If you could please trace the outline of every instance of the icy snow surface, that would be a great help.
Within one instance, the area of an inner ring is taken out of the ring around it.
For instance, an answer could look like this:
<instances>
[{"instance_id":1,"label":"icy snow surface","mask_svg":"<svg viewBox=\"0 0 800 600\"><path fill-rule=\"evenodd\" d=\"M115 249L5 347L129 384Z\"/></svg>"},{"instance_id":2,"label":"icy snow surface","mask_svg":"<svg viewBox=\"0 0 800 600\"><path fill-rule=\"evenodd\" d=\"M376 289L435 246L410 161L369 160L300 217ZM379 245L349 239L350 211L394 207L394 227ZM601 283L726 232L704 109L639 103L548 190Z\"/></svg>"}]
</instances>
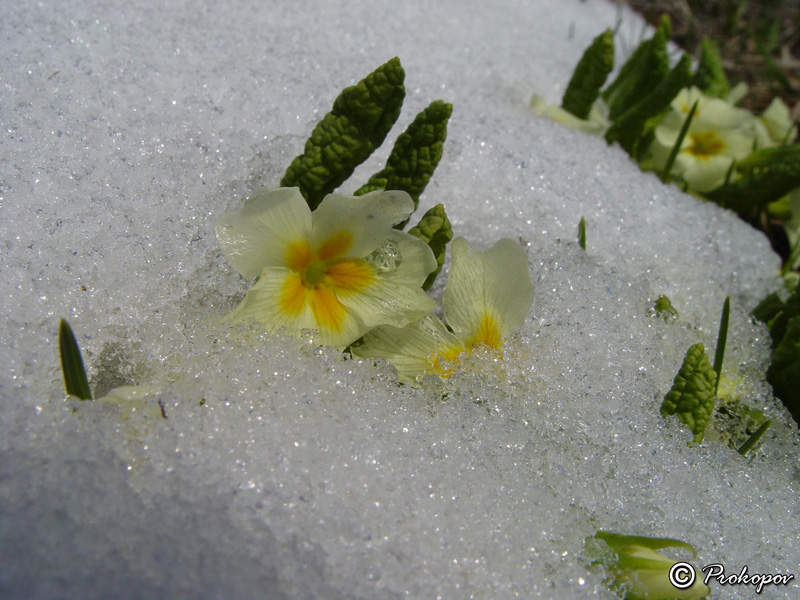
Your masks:
<instances>
[{"instance_id":1,"label":"icy snow surface","mask_svg":"<svg viewBox=\"0 0 800 600\"><path fill-rule=\"evenodd\" d=\"M798 598L798 437L763 381L768 346L766 332L746 317L761 297L778 288L777 261L765 238L720 209L700 202L639 171L619 149L536 117L526 105L534 92L556 103L581 52L593 37L623 16L620 38L632 45L642 29L638 19L606 2L568 0L260 2L129 2L4 0L0 6L0 214L3 320L0 324L0 597L5 598L449 598L613 598L580 557L584 538L599 529L683 539L699 549L696 564L723 563L728 571L795 573L791 586L767 588L761 597ZM454 104L443 160L422 199L421 210L444 202L458 233L484 249L505 235L526 245L537 296L525 326L508 344L504 361L476 355L450 380L427 379L420 387L400 387L390 365L350 360L307 341L229 329L217 319L237 303L247 285L221 257L214 235L215 220L263 185L274 186L338 92L396 54L406 69L407 102L386 144L344 187L350 192L383 165L392 141L424 106L438 97ZM689 432L657 411L688 346L701 340L712 350L724 296L734 301L726 367L743 397L776 420L760 451L745 459L718 441L688 448ZM64 400L56 341L59 316L73 324L98 394L125 383L154 385L158 389L132 408ZM681 314L673 323L649 315L658 294L668 295ZM754 598L753 586L712 586L716 598ZM587 252L576 244L579 217L587 219Z\"/></svg>"}]
</instances>

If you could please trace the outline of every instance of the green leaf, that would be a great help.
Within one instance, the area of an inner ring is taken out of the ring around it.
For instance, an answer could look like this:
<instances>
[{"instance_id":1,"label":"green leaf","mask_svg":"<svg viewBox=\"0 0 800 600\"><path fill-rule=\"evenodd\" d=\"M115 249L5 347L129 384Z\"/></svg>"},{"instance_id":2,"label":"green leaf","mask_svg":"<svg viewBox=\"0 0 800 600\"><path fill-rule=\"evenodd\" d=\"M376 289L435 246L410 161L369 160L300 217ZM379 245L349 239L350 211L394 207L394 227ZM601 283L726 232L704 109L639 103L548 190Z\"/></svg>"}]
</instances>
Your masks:
<instances>
[{"instance_id":1,"label":"green leaf","mask_svg":"<svg viewBox=\"0 0 800 600\"><path fill-rule=\"evenodd\" d=\"M702 442L705 430L714 407L715 396L716 374L706 355L703 343L697 343L689 348L679 372L674 379L672 388L666 395L661 406L661 412L664 416L677 415L681 422L688 425L694 436L693 443L698 443Z\"/></svg>"},{"instance_id":2,"label":"green leaf","mask_svg":"<svg viewBox=\"0 0 800 600\"><path fill-rule=\"evenodd\" d=\"M691 123L695 115L699 100L694 102L687 117L684 122L674 145L671 151L666 164L659 178L664 182L667 182L675 160L681 148L684 139L687 133Z\"/></svg>"},{"instance_id":3,"label":"green leaf","mask_svg":"<svg viewBox=\"0 0 800 600\"><path fill-rule=\"evenodd\" d=\"M789 318L784 335L773 351L770 365L767 372L767 381L772 385L775 395L780 398L795 420L800 424L800 315Z\"/></svg>"},{"instance_id":4,"label":"green leaf","mask_svg":"<svg viewBox=\"0 0 800 600\"><path fill-rule=\"evenodd\" d=\"M669 298L664 295L660 295L655 299L654 306L655 310L658 315L665 319L674 318L679 318L679 314L672 304Z\"/></svg>"},{"instance_id":5,"label":"green leaf","mask_svg":"<svg viewBox=\"0 0 800 600\"><path fill-rule=\"evenodd\" d=\"M284 187L298 187L313 211L324 197L333 191L349 177L357 166L367 159L376 148L380 146L399 115L405 93L403 68L396 57L379 67L356 85L345 88L336 99L332 109L315 127L305 145L304 152L293 160L279 184Z\"/></svg>"},{"instance_id":6,"label":"green leaf","mask_svg":"<svg viewBox=\"0 0 800 600\"><path fill-rule=\"evenodd\" d=\"M713 368L716 375L716 380L714 388L714 393L716 397L718 389L721 375L725 349L727 340L727 336L730 312L730 297L726 297L723 307L718 334L717 344L715 351L715 358Z\"/></svg>"},{"instance_id":7,"label":"green leaf","mask_svg":"<svg viewBox=\"0 0 800 600\"><path fill-rule=\"evenodd\" d=\"M425 109L418 114L406 130L397 139L384 169L370 177L367 183L356 191L355 196L377 190L400 190L408 192L414 202L415 210L418 205L419 199L430 179L442 156L443 146L447 133L447 124L452 112L452 105L441 100L433 102Z\"/></svg>"},{"instance_id":8,"label":"green leaf","mask_svg":"<svg viewBox=\"0 0 800 600\"><path fill-rule=\"evenodd\" d=\"M680 90L687 86L691 78L691 62L689 56L684 54L678 63L653 91L619 117L606 133L606 140L610 144L616 141L630 154L635 157L639 148L640 139L646 134L649 127L654 125L651 121L660 116L669 106Z\"/></svg>"},{"instance_id":9,"label":"green leaf","mask_svg":"<svg viewBox=\"0 0 800 600\"><path fill-rule=\"evenodd\" d=\"M65 320L61 319L59 325L59 342L62 372L64 380L66 393L82 400L91 400L92 398L80 350L70 326Z\"/></svg>"},{"instance_id":10,"label":"green leaf","mask_svg":"<svg viewBox=\"0 0 800 600\"><path fill-rule=\"evenodd\" d=\"M746 219L750 219L769 204L778 200L800 185L800 144L766 148L754 152L737 164L736 169L743 174L742 178L721 186L705 195L711 200L724 207L732 209Z\"/></svg>"},{"instance_id":11,"label":"green leaf","mask_svg":"<svg viewBox=\"0 0 800 600\"><path fill-rule=\"evenodd\" d=\"M579 223L578 232L578 242L580 246L583 250L586 250L586 231L585 220L582 216Z\"/></svg>"},{"instance_id":12,"label":"green leaf","mask_svg":"<svg viewBox=\"0 0 800 600\"><path fill-rule=\"evenodd\" d=\"M749 451L757 444L760 439L771 425L773 420L769 419L764 422L752 436L738 449L738 452L744 456Z\"/></svg>"},{"instance_id":13,"label":"green leaf","mask_svg":"<svg viewBox=\"0 0 800 600\"><path fill-rule=\"evenodd\" d=\"M722 65L718 47L711 39L703 38L701 45L701 54L698 69L695 75L693 84L710 97L726 99L730 90L730 86Z\"/></svg>"},{"instance_id":14,"label":"green leaf","mask_svg":"<svg viewBox=\"0 0 800 600\"><path fill-rule=\"evenodd\" d=\"M441 270L444 262L446 251L446 246L452 239L453 235L451 225L442 204L438 204L426 212L418 224L407 232L422 240L431 247L437 262L437 267L427 278L422 287L426 291L430 288Z\"/></svg>"},{"instance_id":15,"label":"green leaf","mask_svg":"<svg viewBox=\"0 0 800 600\"><path fill-rule=\"evenodd\" d=\"M612 122L638 104L642 99L663 82L670 70L668 54L666 44L671 35L671 25L668 18L662 17L661 23L655 32L653 37L642 42L622 67L618 76L602 94L609 106L609 117Z\"/></svg>"},{"instance_id":16,"label":"green leaf","mask_svg":"<svg viewBox=\"0 0 800 600\"><path fill-rule=\"evenodd\" d=\"M613 34L611 29L607 29L602 34L596 37L584 53L576 67L568 85L562 100L562 108L581 119L587 120L592 105L599 95L600 91L613 67L614 61L614 49Z\"/></svg>"}]
</instances>

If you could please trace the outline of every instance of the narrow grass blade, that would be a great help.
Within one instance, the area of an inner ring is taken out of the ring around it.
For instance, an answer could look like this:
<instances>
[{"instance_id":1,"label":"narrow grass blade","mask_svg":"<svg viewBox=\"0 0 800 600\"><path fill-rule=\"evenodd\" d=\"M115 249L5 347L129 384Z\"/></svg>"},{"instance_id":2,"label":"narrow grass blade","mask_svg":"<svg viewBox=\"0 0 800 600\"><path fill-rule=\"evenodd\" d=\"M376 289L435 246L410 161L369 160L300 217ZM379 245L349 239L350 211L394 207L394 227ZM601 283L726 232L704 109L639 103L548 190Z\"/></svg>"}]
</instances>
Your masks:
<instances>
[{"instance_id":1,"label":"narrow grass blade","mask_svg":"<svg viewBox=\"0 0 800 600\"><path fill-rule=\"evenodd\" d=\"M579 223L578 234L578 240L580 247L584 250L586 250L586 235L585 220L582 216Z\"/></svg>"},{"instance_id":2,"label":"narrow grass blade","mask_svg":"<svg viewBox=\"0 0 800 600\"><path fill-rule=\"evenodd\" d=\"M767 419L758 429L738 450L739 453L744 456L749 451L757 444L760 439L771 425L772 421L771 419Z\"/></svg>"},{"instance_id":3,"label":"narrow grass blade","mask_svg":"<svg viewBox=\"0 0 800 600\"><path fill-rule=\"evenodd\" d=\"M92 400L91 394L79 347L70 326L65 320L61 318L59 326L59 342L62 370L65 385L66 393L84 400Z\"/></svg>"},{"instance_id":4,"label":"narrow grass blade","mask_svg":"<svg viewBox=\"0 0 800 600\"><path fill-rule=\"evenodd\" d=\"M680 151L681 147L696 112L699 101L695 101L679 133L679 135L671 151L664 169L660 177L661 180L666 183L677 156Z\"/></svg>"},{"instance_id":5,"label":"narrow grass blade","mask_svg":"<svg viewBox=\"0 0 800 600\"><path fill-rule=\"evenodd\" d=\"M719 385L723 362L728 330L730 310L730 297L726 297L723 308L720 323L713 368L716 374L715 395L716 395Z\"/></svg>"}]
</instances>

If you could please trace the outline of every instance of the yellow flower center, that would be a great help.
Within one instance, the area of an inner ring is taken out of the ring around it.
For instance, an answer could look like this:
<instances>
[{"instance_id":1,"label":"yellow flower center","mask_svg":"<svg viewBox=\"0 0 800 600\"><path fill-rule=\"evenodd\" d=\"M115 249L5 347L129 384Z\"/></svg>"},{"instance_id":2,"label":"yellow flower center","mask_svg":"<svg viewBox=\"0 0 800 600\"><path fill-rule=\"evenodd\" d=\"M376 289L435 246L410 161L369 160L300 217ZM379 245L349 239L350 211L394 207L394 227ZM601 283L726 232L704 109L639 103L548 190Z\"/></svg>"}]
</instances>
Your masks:
<instances>
[{"instance_id":1,"label":"yellow flower center","mask_svg":"<svg viewBox=\"0 0 800 600\"><path fill-rule=\"evenodd\" d=\"M488 314L484 314L481 319L478 330L475 334L467 343L467 347L471 348L478 343L482 343L494 349L499 349L501 344L501 336L498 325L495 319Z\"/></svg>"},{"instance_id":2,"label":"yellow flower center","mask_svg":"<svg viewBox=\"0 0 800 600\"><path fill-rule=\"evenodd\" d=\"M352 246L352 234L345 232L338 232L326 240L316 249L312 249L308 241L302 240L289 244L286 253L285 264L293 273L287 277L281 289L279 308L290 315L296 316L309 307L319 328L341 332L347 313L339 298L344 295L361 292L373 283L375 275L372 267L364 259L341 256Z\"/></svg>"},{"instance_id":3,"label":"yellow flower center","mask_svg":"<svg viewBox=\"0 0 800 600\"><path fill-rule=\"evenodd\" d=\"M691 134L690 137L692 144L687 151L701 159L703 159L719 154L726 148L726 144L717 135L715 131L707 131Z\"/></svg>"},{"instance_id":4,"label":"yellow flower center","mask_svg":"<svg viewBox=\"0 0 800 600\"><path fill-rule=\"evenodd\" d=\"M466 342L465 346L454 346L440 353L431 353L427 359L431 366L426 372L430 374L436 374L446 379L451 376L459 362L460 357L464 352L471 353L477 344L483 344L495 350L500 350L502 339L496 320L487 314L483 314L477 332ZM447 364L443 365L444 360Z\"/></svg>"}]
</instances>

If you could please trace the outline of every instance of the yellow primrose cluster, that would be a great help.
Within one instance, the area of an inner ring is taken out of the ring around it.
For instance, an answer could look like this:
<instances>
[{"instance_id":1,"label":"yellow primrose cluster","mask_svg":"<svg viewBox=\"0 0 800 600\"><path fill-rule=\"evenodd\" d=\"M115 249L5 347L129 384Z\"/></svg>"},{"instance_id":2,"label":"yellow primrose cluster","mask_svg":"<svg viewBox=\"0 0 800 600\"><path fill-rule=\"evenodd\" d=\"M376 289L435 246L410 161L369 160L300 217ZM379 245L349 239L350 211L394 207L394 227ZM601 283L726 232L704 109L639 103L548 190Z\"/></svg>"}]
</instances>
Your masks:
<instances>
[{"instance_id":1,"label":"yellow primrose cluster","mask_svg":"<svg viewBox=\"0 0 800 600\"><path fill-rule=\"evenodd\" d=\"M746 88L741 86L734 89L727 99L711 98L695 87L683 88L672 102L669 110L654 130L654 141L650 148L653 169L660 170L666 166L670 153L676 144L681 130L694 104L698 104L685 137L682 141L670 173L686 181L690 189L702 193L710 192L724 183L734 161L742 160L754 150L777 146L792 140L796 134L791 121L789 110L780 98L775 98L761 116L757 117L747 110L734 106Z\"/></svg>"},{"instance_id":2,"label":"yellow primrose cluster","mask_svg":"<svg viewBox=\"0 0 800 600\"><path fill-rule=\"evenodd\" d=\"M442 305L450 328L430 313L436 304L420 287L437 265L431 248L419 239L392 227L410 216L415 204L405 191L383 191L353 197L336 194L327 195L312 213L297 187L261 190L240 209L224 214L217 227L217 236L227 260L246 278L259 277L236 308L226 318L240 321L254 319L270 331L299 336L315 330L319 344L345 347L363 337L363 344L352 347L353 356L389 359L403 378L412 379L423 373L449 374L442 364L481 344L500 350L503 338L515 331L523 322L532 303L533 291L525 250L511 239L503 239L485 253L477 252L462 237L452 241L452 266Z\"/></svg>"}]
</instances>

